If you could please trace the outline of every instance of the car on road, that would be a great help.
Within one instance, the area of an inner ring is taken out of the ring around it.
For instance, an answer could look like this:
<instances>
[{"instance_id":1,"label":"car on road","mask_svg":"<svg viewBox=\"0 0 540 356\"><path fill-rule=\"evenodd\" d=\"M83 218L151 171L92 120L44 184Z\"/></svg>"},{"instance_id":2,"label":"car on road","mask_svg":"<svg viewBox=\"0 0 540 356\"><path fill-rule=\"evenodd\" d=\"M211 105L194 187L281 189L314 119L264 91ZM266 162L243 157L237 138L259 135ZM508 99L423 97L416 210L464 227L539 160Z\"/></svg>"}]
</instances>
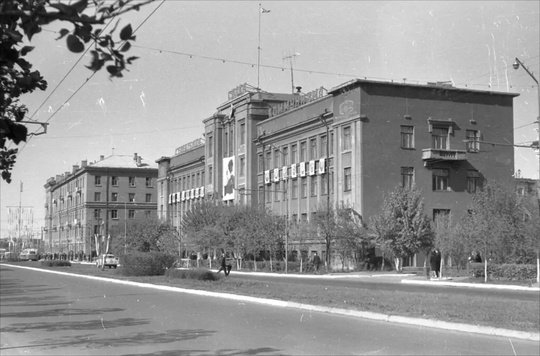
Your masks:
<instances>
[{"instance_id":1,"label":"car on road","mask_svg":"<svg viewBox=\"0 0 540 356\"><path fill-rule=\"evenodd\" d=\"M20 253L19 258L21 260L29 261L29 260L33 261L37 261L38 259L38 255L37 250L33 249L25 249Z\"/></svg>"},{"instance_id":2,"label":"car on road","mask_svg":"<svg viewBox=\"0 0 540 356\"><path fill-rule=\"evenodd\" d=\"M96 267L100 268L104 268L106 267L110 268L112 267L116 269L119 263L118 258L113 254L104 254L96 258Z\"/></svg>"}]
</instances>

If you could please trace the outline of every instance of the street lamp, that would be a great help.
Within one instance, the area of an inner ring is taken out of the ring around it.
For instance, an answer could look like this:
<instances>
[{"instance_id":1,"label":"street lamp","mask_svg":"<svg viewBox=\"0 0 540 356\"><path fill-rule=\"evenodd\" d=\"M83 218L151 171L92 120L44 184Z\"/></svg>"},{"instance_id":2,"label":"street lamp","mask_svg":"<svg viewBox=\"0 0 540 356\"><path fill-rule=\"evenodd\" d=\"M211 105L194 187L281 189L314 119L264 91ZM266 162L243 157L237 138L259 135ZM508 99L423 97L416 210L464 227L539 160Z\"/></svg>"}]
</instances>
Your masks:
<instances>
[{"instance_id":1,"label":"street lamp","mask_svg":"<svg viewBox=\"0 0 540 356\"><path fill-rule=\"evenodd\" d=\"M539 165L538 169L539 169L538 183L540 186L540 88L539 83L537 79L520 60L516 57L512 67L516 70L521 66L527 73L535 82L537 87L538 103L538 114L536 123L538 124L538 140L536 146L538 153ZM537 283L540 283L540 254L537 253ZM540 211L540 196L538 196L538 201L539 209Z\"/></svg>"},{"instance_id":2,"label":"street lamp","mask_svg":"<svg viewBox=\"0 0 540 356\"><path fill-rule=\"evenodd\" d=\"M537 87L538 103L538 114L536 123L538 124L538 133L539 135L536 147L539 151L538 157L539 159L539 182L540 180L540 96L539 83L537 79L521 61L516 57L514 62L512 66L516 71L521 66L534 81L535 82Z\"/></svg>"}]
</instances>

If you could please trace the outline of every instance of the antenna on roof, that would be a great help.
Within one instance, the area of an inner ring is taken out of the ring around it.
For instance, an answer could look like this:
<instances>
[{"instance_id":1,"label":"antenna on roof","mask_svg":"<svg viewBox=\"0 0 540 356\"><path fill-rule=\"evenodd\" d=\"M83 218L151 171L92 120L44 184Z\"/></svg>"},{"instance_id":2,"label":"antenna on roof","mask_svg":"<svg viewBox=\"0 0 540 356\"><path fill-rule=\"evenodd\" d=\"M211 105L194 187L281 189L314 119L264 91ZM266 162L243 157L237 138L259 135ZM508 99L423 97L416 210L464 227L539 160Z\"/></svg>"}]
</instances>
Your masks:
<instances>
[{"instance_id":1,"label":"antenna on roof","mask_svg":"<svg viewBox=\"0 0 540 356\"><path fill-rule=\"evenodd\" d=\"M295 91L294 81L293 72L293 58L300 55L300 53L295 53L287 56L283 57L283 60L289 59L290 64L291 78L291 82L292 92L294 95Z\"/></svg>"}]
</instances>

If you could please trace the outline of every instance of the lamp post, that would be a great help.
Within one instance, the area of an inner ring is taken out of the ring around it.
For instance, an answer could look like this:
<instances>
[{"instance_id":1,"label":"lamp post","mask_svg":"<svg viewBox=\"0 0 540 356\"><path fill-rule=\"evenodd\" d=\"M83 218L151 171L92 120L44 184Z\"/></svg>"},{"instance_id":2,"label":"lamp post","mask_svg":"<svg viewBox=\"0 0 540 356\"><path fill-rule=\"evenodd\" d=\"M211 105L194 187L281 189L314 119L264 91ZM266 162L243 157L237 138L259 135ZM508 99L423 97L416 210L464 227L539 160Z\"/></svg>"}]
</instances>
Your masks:
<instances>
[{"instance_id":1,"label":"lamp post","mask_svg":"<svg viewBox=\"0 0 540 356\"><path fill-rule=\"evenodd\" d=\"M534 81L537 87L538 102L538 114L536 123L538 124L538 139L536 147L538 151L539 166L538 169L538 184L540 187L540 88L539 83L537 79L520 60L516 57L512 67L516 70L521 66ZM537 250L537 283L540 283L540 254ZM540 193L538 197L537 196L539 209L540 211Z\"/></svg>"},{"instance_id":2,"label":"lamp post","mask_svg":"<svg viewBox=\"0 0 540 356\"><path fill-rule=\"evenodd\" d=\"M327 229L329 228L330 210L330 164L329 143L330 139L329 130L329 126L325 117L323 116L328 112L325 109L325 113L319 116L320 121L325 125L326 129L326 150L327 170L327 200ZM327 248L327 253L326 257L327 263L329 266L331 261L330 252L330 246L328 243Z\"/></svg>"},{"instance_id":3,"label":"lamp post","mask_svg":"<svg viewBox=\"0 0 540 356\"><path fill-rule=\"evenodd\" d=\"M537 143L537 147L536 147L539 151L538 157L539 161L539 182L540 180L540 94L539 83L537 79L521 61L516 56L515 61L513 64L513 67L516 71L521 66L534 81L536 84L537 88L538 102L537 101L538 107L538 114L536 124L537 122L538 128L538 133L539 135Z\"/></svg>"}]
</instances>

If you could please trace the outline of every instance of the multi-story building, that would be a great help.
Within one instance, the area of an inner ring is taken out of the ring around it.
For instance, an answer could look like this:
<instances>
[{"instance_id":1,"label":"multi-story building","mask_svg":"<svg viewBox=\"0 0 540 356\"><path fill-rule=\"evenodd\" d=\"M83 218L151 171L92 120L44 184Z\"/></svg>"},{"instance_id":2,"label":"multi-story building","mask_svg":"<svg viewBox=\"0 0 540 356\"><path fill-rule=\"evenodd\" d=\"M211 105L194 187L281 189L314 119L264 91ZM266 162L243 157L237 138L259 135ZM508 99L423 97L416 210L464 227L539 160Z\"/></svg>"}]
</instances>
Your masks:
<instances>
[{"instance_id":1,"label":"multi-story building","mask_svg":"<svg viewBox=\"0 0 540 356\"><path fill-rule=\"evenodd\" d=\"M59 253L82 252L88 255L95 250L95 235L108 236L113 229L126 229L130 221L139 217L156 217L157 202L156 193L157 165L149 163L136 154L132 156L124 155L100 156L100 160L90 163L82 161L80 166L74 164L72 171L49 178L44 186L46 190L44 241L45 245L45 252Z\"/></svg>"},{"instance_id":2,"label":"multi-story building","mask_svg":"<svg viewBox=\"0 0 540 356\"><path fill-rule=\"evenodd\" d=\"M205 151L204 164L206 193L230 203L263 204L277 214L286 216L292 221L310 221L320 207L344 203L366 222L380 211L384 193L398 186L416 185L422 192L426 212L430 217L450 212L456 215L465 213L471 196L488 178L511 182L514 168L513 146L493 145L489 142L513 143L513 99L517 94L462 89L441 83L416 84L354 80L338 86L327 92L321 88L308 93L280 94L248 92L235 96L219 107L217 113L205 121ZM309 248L317 250L324 256L324 245ZM422 264L421 260L412 257L408 264ZM169 173L160 171L160 179Z\"/></svg>"}]
</instances>

